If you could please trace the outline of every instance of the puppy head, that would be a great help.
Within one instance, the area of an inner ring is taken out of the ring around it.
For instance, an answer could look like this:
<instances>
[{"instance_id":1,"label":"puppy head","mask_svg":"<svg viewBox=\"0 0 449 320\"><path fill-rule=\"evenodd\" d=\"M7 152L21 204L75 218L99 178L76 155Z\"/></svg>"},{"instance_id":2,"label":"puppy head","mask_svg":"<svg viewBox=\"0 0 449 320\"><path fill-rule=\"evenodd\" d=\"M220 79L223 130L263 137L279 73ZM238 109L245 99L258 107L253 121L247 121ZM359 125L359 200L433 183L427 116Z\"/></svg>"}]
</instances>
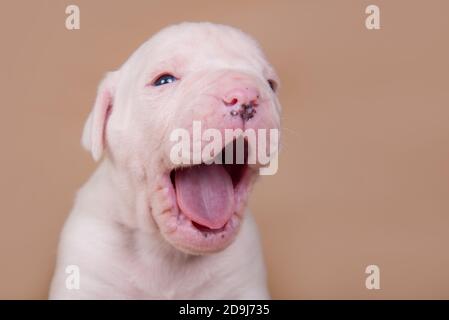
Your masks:
<instances>
[{"instance_id":1,"label":"puppy head","mask_svg":"<svg viewBox=\"0 0 449 320\"><path fill-rule=\"evenodd\" d=\"M259 162L251 163L247 161L248 153L257 154L260 139L272 129L280 129L280 107L276 94L279 81L273 69L267 61L257 43L247 35L231 27L206 23L183 23L162 30L142 45L119 70L107 74L100 86L94 107L86 123L82 139L84 147L92 152L94 159L99 160L104 153L116 167L130 177L139 192L144 192L146 201L146 213L154 223L153 228L158 230L164 239L180 250L196 254L208 253L222 250L230 244L238 232L251 186L258 173ZM187 135L187 152L181 152L182 156L201 160L194 165L173 160L173 151L177 141L173 141L173 133L181 128ZM234 149L234 156L238 152L237 145L243 146L243 164L209 164L201 155L216 159L224 155L224 150ZM230 129L256 132L256 140L249 141L244 134L240 137L227 135L225 131ZM221 142L222 148L206 152L207 143L214 139ZM209 135L195 135L195 123L201 127L201 132ZM261 136L259 129L265 129Z\"/></svg>"}]
</instances>

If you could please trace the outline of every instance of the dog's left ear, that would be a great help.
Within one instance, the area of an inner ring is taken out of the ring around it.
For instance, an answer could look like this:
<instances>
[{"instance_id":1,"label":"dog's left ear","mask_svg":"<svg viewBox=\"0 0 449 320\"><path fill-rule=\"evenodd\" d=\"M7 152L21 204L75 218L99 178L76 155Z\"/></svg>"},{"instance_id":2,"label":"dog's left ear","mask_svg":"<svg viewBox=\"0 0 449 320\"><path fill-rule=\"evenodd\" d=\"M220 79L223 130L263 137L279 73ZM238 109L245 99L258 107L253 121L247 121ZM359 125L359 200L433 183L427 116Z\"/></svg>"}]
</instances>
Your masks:
<instances>
[{"instance_id":1,"label":"dog's left ear","mask_svg":"<svg viewBox=\"0 0 449 320\"><path fill-rule=\"evenodd\" d=\"M113 72L109 72L102 81L99 86L96 99L92 110L89 115L84 127L81 143L86 150L90 151L95 161L98 161L101 157L103 153L105 142L105 131L108 117L113 107L116 83L117 83L117 71Z\"/></svg>"}]
</instances>

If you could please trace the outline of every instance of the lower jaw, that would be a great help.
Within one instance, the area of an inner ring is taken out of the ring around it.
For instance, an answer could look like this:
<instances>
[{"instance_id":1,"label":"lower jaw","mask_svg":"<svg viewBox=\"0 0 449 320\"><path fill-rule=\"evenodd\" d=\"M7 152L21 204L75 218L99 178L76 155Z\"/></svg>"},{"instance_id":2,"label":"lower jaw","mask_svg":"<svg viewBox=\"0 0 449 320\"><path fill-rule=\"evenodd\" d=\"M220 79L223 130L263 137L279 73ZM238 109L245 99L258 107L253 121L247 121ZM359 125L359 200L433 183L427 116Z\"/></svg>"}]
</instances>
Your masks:
<instances>
[{"instance_id":1,"label":"lower jaw","mask_svg":"<svg viewBox=\"0 0 449 320\"><path fill-rule=\"evenodd\" d=\"M221 229L209 229L209 230L199 227L181 212L176 216L171 217L169 221L166 221L167 226L172 225L168 230L161 230L165 239L175 247L180 250L190 254L205 254L220 251L227 247L235 238L240 226L241 218L234 213Z\"/></svg>"},{"instance_id":2,"label":"lower jaw","mask_svg":"<svg viewBox=\"0 0 449 320\"><path fill-rule=\"evenodd\" d=\"M211 229L200 226L195 226L195 223L183 213L178 207L174 189L171 184L170 180L164 177L162 185L166 187L162 189L167 190L165 196L168 204L163 212L156 213L152 213L160 232L165 240L177 249L189 254L205 254L217 252L222 250L229 246L235 238L239 230L243 217L246 197L240 198L236 198L236 210L229 220L219 229Z\"/></svg>"},{"instance_id":3,"label":"lower jaw","mask_svg":"<svg viewBox=\"0 0 449 320\"><path fill-rule=\"evenodd\" d=\"M236 237L243 218L246 200L252 180L254 176L253 172L249 171L244 177L241 185L236 186L235 191L238 196L236 195L235 211L228 221L219 229L211 229L198 225L184 214L178 207L174 188L171 182L169 175L164 175L160 184L162 190L167 190L165 195L168 205L162 213L153 213L160 232L165 240L176 248L189 254L206 254L221 251L231 244Z\"/></svg>"}]
</instances>

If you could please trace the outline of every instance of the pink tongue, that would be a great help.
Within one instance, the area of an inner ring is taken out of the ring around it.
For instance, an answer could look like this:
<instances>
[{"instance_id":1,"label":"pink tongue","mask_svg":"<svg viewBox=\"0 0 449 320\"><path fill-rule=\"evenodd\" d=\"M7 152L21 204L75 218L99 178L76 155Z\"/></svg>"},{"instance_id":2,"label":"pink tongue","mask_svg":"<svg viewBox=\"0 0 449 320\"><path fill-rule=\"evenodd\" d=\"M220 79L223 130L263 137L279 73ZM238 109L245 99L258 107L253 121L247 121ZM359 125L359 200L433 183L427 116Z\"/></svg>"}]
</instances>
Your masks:
<instances>
[{"instance_id":1,"label":"pink tongue","mask_svg":"<svg viewBox=\"0 0 449 320\"><path fill-rule=\"evenodd\" d=\"M231 217L233 213L234 205L234 191L231 177L221 165L212 164L210 165L201 165L176 171L175 178L177 201L182 212L190 219L198 224L205 226L211 229L218 229L224 226Z\"/></svg>"}]
</instances>

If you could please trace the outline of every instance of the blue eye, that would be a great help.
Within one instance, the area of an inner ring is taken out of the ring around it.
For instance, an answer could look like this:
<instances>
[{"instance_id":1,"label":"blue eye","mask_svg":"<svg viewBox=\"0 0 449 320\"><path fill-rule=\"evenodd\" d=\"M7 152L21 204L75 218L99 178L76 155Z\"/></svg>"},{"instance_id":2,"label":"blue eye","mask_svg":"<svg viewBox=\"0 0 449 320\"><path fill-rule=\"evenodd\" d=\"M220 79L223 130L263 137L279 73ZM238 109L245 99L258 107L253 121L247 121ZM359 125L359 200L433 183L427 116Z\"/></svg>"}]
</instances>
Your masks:
<instances>
[{"instance_id":1,"label":"blue eye","mask_svg":"<svg viewBox=\"0 0 449 320\"><path fill-rule=\"evenodd\" d=\"M177 78L170 74L164 74L160 76L153 82L153 86L159 86L171 83L176 81L177 79Z\"/></svg>"}]
</instances>

